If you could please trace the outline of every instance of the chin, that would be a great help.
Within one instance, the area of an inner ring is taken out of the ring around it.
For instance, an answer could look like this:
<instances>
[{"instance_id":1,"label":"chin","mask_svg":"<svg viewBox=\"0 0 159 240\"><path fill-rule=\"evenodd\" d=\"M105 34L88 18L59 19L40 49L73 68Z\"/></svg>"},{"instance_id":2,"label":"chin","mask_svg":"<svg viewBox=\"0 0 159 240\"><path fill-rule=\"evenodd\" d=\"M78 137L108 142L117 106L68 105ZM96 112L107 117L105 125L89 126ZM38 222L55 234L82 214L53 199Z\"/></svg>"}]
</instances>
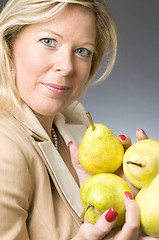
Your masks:
<instances>
[{"instance_id":1,"label":"chin","mask_svg":"<svg viewBox=\"0 0 159 240\"><path fill-rule=\"evenodd\" d=\"M53 107L48 107L50 108L46 107L48 108L36 108L35 111L37 114L47 117L48 116L49 117L54 116L60 112L65 108L63 107L55 107L57 108Z\"/></svg>"},{"instance_id":2,"label":"chin","mask_svg":"<svg viewBox=\"0 0 159 240\"><path fill-rule=\"evenodd\" d=\"M31 109L33 109L33 111L40 115L45 116L54 116L65 109L72 101L68 101L68 99L66 100L60 101L58 100L60 99L56 100L50 102L50 101L48 102L42 101L35 106L31 106L30 104Z\"/></svg>"}]
</instances>

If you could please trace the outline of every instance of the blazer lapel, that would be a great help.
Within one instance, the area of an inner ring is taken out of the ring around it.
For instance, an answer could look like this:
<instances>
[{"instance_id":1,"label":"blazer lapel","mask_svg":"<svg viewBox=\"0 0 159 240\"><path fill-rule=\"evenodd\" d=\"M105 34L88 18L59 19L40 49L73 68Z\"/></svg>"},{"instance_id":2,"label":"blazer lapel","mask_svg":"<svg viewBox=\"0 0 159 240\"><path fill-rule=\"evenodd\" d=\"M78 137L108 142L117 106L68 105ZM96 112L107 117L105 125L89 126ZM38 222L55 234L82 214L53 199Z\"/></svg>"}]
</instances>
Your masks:
<instances>
[{"instance_id":1,"label":"blazer lapel","mask_svg":"<svg viewBox=\"0 0 159 240\"><path fill-rule=\"evenodd\" d=\"M68 169L60 155L50 140L46 142L39 142L38 145L42 152L52 172L53 173L60 188L67 201L79 217L81 217L80 216L82 212L82 207L80 195L80 191L79 187ZM86 126L85 126L81 124L67 124L63 121L57 121L56 124L57 127L66 144L70 141L71 141L77 145L81 143L84 133L86 130Z\"/></svg>"},{"instance_id":2,"label":"blazer lapel","mask_svg":"<svg viewBox=\"0 0 159 240\"><path fill-rule=\"evenodd\" d=\"M39 142L38 145L44 156L58 184L61 191L65 197L65 198L69 204L73 209L79 217L81 217L80 216L82 212L82 207L80 195L80 191L79 187L68 169L60 155L54 146L51 141L46 141L42 142ZM57 127L66 144L70 141L74 141L72 142L78 145L81 143L85 130L86 132L86 128L84 125L80 124L66 124L62 121L57 121L56 124Z\"/></svg>"},{"instance_id":3,"label":"blazer lapel","mask_svg":"<svg viewBox=\"0 0 159 240\"><path fill-rule=\"evenodd\" d=\"M69 204L73 209L79 217L81 217L80 216L82 212L82 207L80 195L80 190L77 184L72 176L69 171L61 157L54 146L53 146L52 142L48 141L49 142L39 142L38 145L44 157L47 162L48 166L53 174L54 178L56 179L56 183L57 183L60 190Z\"/></svg>"}]
</instances>

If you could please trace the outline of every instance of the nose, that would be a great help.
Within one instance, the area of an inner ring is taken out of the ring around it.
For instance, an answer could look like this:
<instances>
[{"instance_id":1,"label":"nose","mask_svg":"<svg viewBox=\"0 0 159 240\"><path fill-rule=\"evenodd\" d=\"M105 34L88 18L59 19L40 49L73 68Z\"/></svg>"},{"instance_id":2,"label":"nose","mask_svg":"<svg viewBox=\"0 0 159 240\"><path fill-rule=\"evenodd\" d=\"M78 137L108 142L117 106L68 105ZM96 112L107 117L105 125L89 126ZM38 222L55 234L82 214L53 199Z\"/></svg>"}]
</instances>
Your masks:
<instances>
[{"instance_id":1,"label":"nose","mask_svg":"<svg viewBox=\"0 0 159 240\"><path fill-rule=\"evenodd\" d=\"M55 72L57 72L63 76L67 76L72 74L73 72L73 59L72 52L67 50L62 52L58 52L54 60L54 63L53 68Z\"/></svg>"}]
</instances>

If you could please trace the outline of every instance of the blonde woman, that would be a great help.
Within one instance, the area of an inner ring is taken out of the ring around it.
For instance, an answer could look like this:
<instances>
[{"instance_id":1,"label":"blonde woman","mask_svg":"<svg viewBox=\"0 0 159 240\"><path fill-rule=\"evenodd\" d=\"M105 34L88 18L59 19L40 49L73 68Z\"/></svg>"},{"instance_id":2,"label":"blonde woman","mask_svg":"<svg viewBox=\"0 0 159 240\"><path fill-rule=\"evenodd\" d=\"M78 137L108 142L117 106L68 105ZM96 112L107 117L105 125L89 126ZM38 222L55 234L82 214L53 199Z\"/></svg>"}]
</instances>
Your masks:
<instances>
[{"instance_id":1,"label":"blonde woman","mask_svg":"<svg viewBox=\"0 0 159 240\"><path fill-rule=\"evenodd\" d=\"M103 80L110 72L115 62L117 41L115 25L107 8L102 0L75 1L71 0L9 0L0 15L0 240L7 240L52 240L89 239L93 240L108 239L111 233L113 239L138 239L139 221L139 212L134 200L129 196L124 200L127 211L126 223L121 231L114 233L112 230L118 214L112 209L103 214L95 225L84 223L81 227L80 216L82 210L79 192L81 182L89 177L79 165L77 156L78 152L78 146L88 125L84 109L77 100L91 82L104 56L107 56L108 60L105 72L99 81ZM128 136L124 141L120 135L121 140L125 146L130 144Z\"/></svg>"}]
</instances>

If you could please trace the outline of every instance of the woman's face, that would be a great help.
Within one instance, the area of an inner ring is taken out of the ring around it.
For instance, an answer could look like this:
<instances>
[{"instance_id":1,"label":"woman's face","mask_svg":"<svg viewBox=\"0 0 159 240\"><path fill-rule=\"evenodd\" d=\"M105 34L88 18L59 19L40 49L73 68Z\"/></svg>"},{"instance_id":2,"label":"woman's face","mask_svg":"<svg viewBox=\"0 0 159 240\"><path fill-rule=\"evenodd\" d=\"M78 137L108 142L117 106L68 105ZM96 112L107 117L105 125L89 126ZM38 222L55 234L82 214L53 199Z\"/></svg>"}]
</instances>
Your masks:
<instances>
[{"instance_id":1,"label":"woman's face","mask_svg":"<svg viewBox=\"0 0 159 240\"><path fill-rule=\"evenodd\" d=\"M92 12L83 9L77 6L67 7L61 12L49 21L47 22L30 25L22 30L15 41L13 47L13 59L16 71L16 85L21 97L33 110L39 114L47 116L53 115L62 110L76 98L87 80L89 76L91 67L92 58L95 46L96 31L95 24L95 18Z\"/></svg>"}]
</instances>

